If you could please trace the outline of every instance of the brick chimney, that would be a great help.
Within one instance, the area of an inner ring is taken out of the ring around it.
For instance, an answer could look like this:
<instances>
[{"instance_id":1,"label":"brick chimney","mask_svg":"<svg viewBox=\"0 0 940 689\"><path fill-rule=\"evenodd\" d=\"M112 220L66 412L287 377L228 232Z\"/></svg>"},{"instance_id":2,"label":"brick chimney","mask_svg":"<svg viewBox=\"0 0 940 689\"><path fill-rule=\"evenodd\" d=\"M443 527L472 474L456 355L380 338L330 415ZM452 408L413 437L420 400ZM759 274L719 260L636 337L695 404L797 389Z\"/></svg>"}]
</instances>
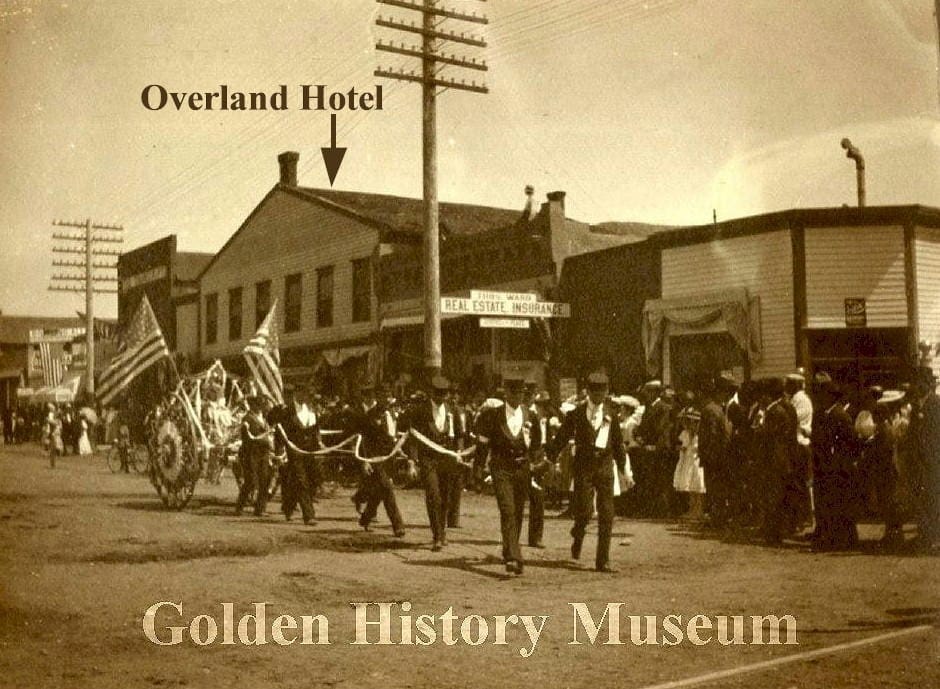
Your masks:
<instances>
[{"instance_id":1,"label":"brick chimney","mask_svg":"<svg viewBox=\"0 0 940 689\"><path fill-rule=\"evenodd\" d=\"M293 187L297 187L297 165L299 158L299 152L287 151L278 155L278 161L280 169L280 184Z\"/></svg>"},{"instance_id":2,"label":"brick chimney","mask_svg":"<svg viewBox=\"0 0 940 689\"><path fill-rule=\"evenodd\" d=\"M563 214L564 211L564 204L565 200L566 192L562 191L554 191L547 194L547 198L549 202L559 204L561 210Z\"/></svg>"}]
</instances>

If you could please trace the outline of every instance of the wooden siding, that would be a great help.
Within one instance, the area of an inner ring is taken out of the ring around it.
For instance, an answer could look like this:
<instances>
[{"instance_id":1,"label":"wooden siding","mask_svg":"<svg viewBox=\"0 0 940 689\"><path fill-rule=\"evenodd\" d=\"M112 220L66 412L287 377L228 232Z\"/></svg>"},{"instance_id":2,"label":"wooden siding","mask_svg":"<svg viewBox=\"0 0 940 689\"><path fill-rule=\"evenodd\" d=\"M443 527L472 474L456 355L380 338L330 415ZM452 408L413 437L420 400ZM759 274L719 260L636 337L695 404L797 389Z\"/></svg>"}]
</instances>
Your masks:
<instances>
[{"instance_id":1,"label":"wooden siding","mask_svg":"<svg viewBox=\"0 0 940 689\"><path fill-rule=\"evenodd\" d=\"M845 328L845 298L862 298L866 299L867 327L906 327L908 323L905 277L903 228L899 226L806 228L806 268L807 322L808 328Z\"/></svg>"},{"instance_id":2,"label":"wooden siding","mask_svg":"<svg viewBox=\"0 0 940 689\"><path fill-rule=\"evenodd\" d=\"M760 299L760 328L762 343L762 359L751 367L752 378L785 375L793 370L796 360L794 324L792 248L789 229L664 249L662 253L662 298L673 298L737 288L747 288L750 297Z\"/></svg>"},{"instance_id":3,"label":"wooden siding","mask_svg":"<svg viewBox=\"0 0 940 689\"><path fill-rule=\"evenodd\" d=\"M272 195L233 239L201 278L201 294L220 293L218 341L213 345L205 345L205 332L200 333L203 359L237 355L255 332L255 282L271 279L271 300L278 299L280 347L323 346L368 336L375 332L374 321L352 323L352 259L372 257L378 243L378 232L334 211L279 191ZM316 325L316 269L330 265L334 266L333 326L321 328ZM283 333L285 277L294 273L302 273L301 326L299 332ZM243 286L243 320L242 337L233 343L228 340L228 289Z\"/></svg>"},{"instance_id":4,"label":"wooden siding","mask_svg":"<svg viewBox=\"0 0 940 689\"><path fill-rule=\"evenodd\" d=\"M199 305L196 301L191 303L176 305L176 325L177 341L176 351L191 357L196 356L199 350L199 322L198 313Z\"/></svg>"},{"instance_id":5,"label":"wooden siding","mask_svg":"<svg viewBox=\"0 0 940 689\"><path fill-rule=\"evenodd\" d=\"M916 279L919 340L932 342L936 346L940 341L940 229L917 228L915 236L915 275ZM935 354L933 364L934 369L940 376L940 354Z\"/></svg>"}]
</instances>

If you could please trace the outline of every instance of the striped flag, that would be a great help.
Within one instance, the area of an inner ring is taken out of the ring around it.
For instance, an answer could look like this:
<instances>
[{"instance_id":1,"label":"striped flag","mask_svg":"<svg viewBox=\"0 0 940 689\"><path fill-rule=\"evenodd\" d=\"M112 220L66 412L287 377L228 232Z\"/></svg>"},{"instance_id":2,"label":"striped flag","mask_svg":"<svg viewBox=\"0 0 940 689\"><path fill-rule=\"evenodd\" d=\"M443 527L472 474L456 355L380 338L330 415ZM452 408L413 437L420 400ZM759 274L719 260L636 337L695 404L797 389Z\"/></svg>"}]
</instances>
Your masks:
<instances>
[{"instance_id":1,"label":"striped flag","mask_svg":"<svg viewBox=\"0 0 940 689\"><path fill-rule=\"evenodd\" d=\"M278 404L283 404L283 384L279 367L280 363L275 315L277 304L276 298L269 312L253 337L246 346L243 353L247 363L262 394L267 396Z\"/></svg>"},{"instance_id":2,"label":"striped flag","mask_svg":"<svg viewBox=\"0 0 940 689\"><path fill-rule=\"evenodd\" d=\"M64 367L61 359L53 355L50 343L46 342L39 343L41 368L43 376L43 386L54 387L58 386L61 381L64 374Z\"/></svg>"},{"instance_id":3,"label":"striped flag","mask_svg":"<svg viewBox=\"0 0 940 689\"><path fill-rule=\"evenodd\" d=\"M122 342L123 346L121 352L115 356L100 376L97 389L97 395L102 404L106 405L138 375L163 357L169 357L169 350L149 301L145 294L126 332Z\"/></svg>"}]
</instances>

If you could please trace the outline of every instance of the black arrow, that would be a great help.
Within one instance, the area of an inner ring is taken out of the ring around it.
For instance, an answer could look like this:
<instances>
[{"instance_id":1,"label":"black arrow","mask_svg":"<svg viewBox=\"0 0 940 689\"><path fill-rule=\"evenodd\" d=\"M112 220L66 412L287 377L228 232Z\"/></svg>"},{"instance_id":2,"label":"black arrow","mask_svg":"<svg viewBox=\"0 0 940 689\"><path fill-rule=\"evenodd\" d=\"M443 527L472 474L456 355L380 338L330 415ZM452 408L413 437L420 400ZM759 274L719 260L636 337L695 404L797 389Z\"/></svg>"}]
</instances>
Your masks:
<instances>
[{"instance_id":1,"label":"black arrow","mask_svg":"<svg viewBox=\"0 0 940 689\"><path fill-rule=\"evenodd\" d=\"M323 147L321 150L331 187L332 187L347 150L347 147L336 147L336 115L334 112L331 116L331 144L329 148Z\"/></svg>"}]
</instances>

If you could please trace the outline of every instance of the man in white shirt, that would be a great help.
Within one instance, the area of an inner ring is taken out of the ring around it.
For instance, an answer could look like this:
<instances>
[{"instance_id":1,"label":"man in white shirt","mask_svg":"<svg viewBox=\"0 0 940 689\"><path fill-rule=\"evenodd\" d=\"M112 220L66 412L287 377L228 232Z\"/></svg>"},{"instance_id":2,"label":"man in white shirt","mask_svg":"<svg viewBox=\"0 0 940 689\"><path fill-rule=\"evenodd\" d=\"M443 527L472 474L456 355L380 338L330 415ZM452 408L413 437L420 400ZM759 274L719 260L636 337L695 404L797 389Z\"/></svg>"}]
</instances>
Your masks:
<instances>
[{"instance_id":1,"label":"man in white shirt","mask_svg":"<svg viewBox=\"0 0 940 689\"><path fill-rule=\"evenodd\" d=\"M797 418L797 448L794 465L793 488L799 497L794 516L797 525L806 524L812 520L811 484L812 450L811 441L813 414L813 404L805 389L805 378L800 372L788 374L785 380L785 390L796 412Z\"/></svg>"}]
</instances>

